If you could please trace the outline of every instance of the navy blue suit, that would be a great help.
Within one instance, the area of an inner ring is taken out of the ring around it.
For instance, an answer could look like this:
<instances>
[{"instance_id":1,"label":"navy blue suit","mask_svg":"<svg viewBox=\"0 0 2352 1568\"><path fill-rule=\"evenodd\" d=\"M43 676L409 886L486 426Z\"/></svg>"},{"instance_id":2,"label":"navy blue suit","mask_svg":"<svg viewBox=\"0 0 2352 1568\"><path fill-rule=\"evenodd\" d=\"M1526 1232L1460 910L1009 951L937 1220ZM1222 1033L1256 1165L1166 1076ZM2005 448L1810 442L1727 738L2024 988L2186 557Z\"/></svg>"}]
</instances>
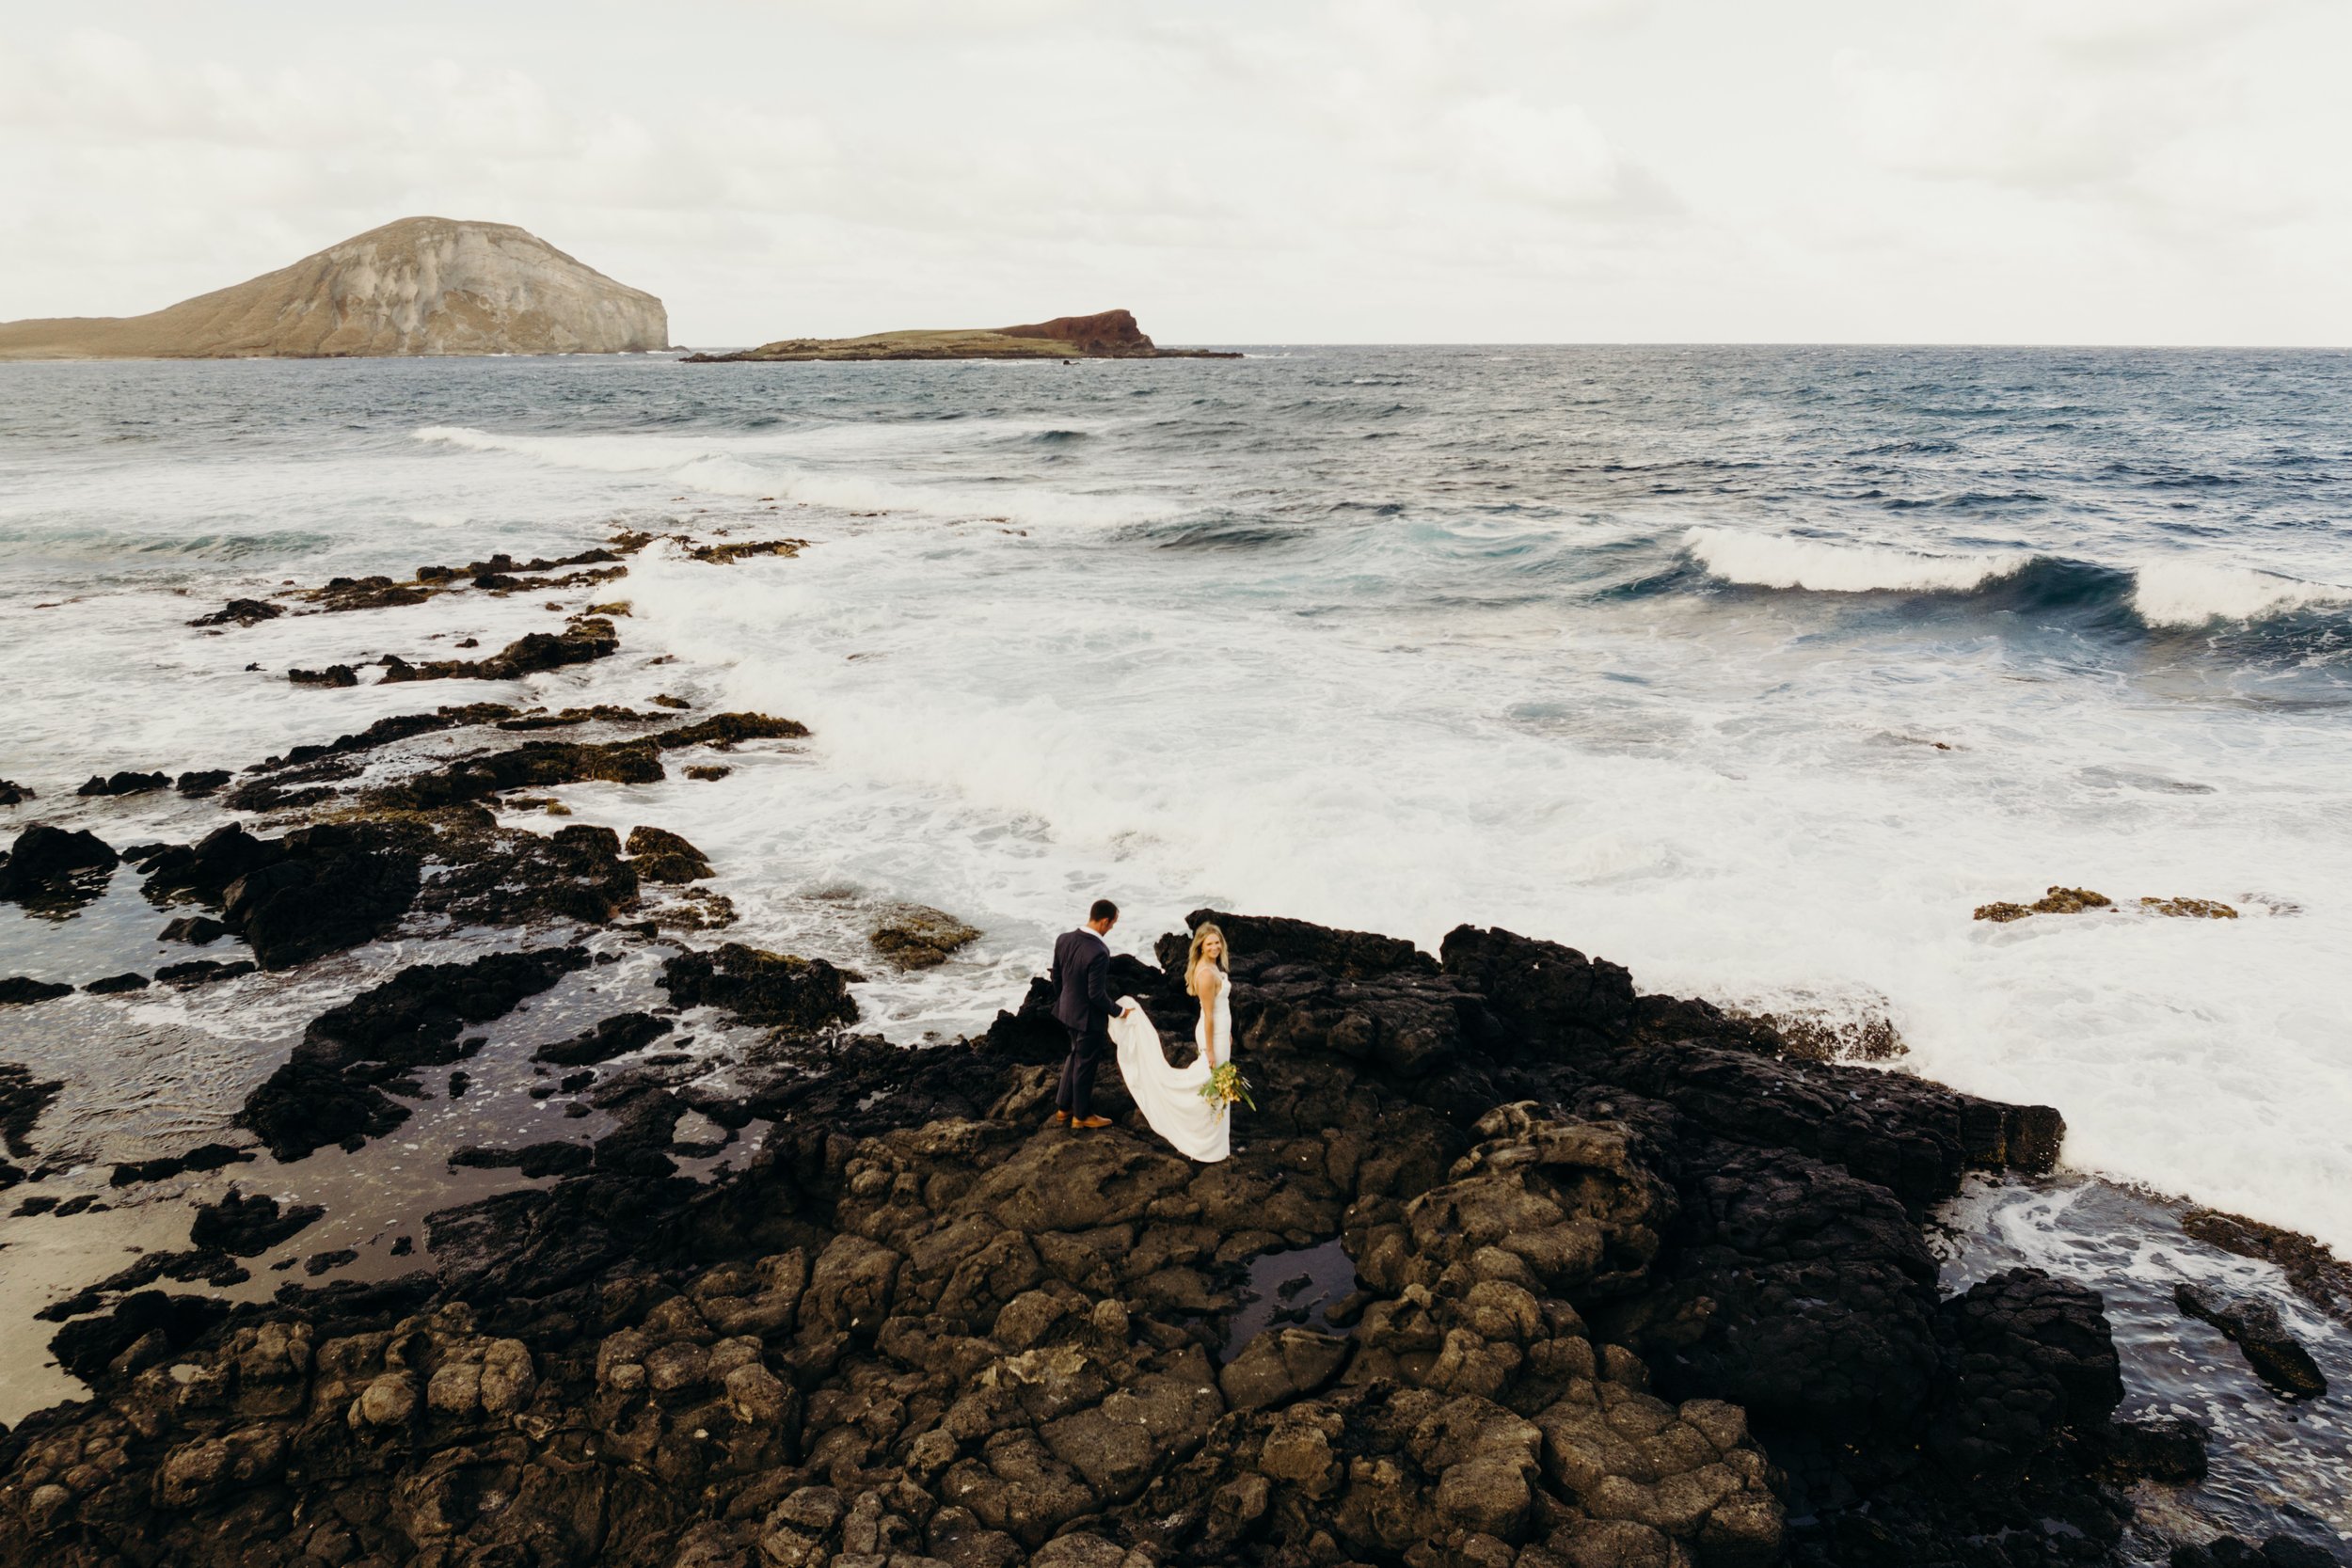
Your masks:
<instances>
[{"instance_id":1,"label":"navy blue suit","mask_svg":"<svg viewBox=\"0 0 2352 1568\"><path fill-rule=\"evenodd\" d=\"M1091 1094L1101 1061L1111 1050L1105 1025L1118 1007L1108 991L1109 949L1102 937L1089 928L1063 933L1057 941L1049 981L1055 991L1054 1015L1070 1032L1072 1043L1057 1089L1057 1106L1076 1120L1091 1116Z\"/></svg>"}]
</instances>

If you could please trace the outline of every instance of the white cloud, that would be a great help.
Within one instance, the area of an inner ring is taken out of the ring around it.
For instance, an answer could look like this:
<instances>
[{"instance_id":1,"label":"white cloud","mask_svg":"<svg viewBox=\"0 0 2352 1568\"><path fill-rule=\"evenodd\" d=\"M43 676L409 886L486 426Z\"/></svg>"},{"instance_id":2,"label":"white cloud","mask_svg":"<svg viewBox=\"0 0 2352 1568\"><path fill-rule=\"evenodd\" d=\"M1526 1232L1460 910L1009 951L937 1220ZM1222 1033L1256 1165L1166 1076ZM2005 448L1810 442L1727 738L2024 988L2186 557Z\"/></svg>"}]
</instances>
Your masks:
<instances>
[{"instance_id":1,"label":"white cloud","mask_svg":"<svg viewBox=\"0 0 2352 1568\"><path fill-rule=\"evenodd\" d=\"M1851 46L1835 55L1835 71L1856 137L1889 168L1932 177L1978 180L2043 196L2073 196L2131 207L2154 219L2290 216L2309 153L2291 146L2268 146L2272 132L2258 105L2268 61L2261 49L2246 49L2304 8L2301 0L2089 0L2064 5L2013 0L1980 0L1956 9L1939 48L1896 62Z\"/></svg>"},{"instance_id":2,"label":"white cloud","mask_svg":"<svg viewBox=\"0 0 2352 1568\"><path fill-rule=\"evenodd\" d=\"M1447 111L1441 121L1455 141L1462 172L1494 192L1564 209L1588 209L1610 206L1626 198L1632 184L1619 153L1582 110L1574 105L1534 105L1512 94L1484 94Z\"/></svg>"},{"instance_id":3,"label":"white cloud","mask_svg":"<svg viewBox=\"0 0 2352 1568\"><path fill-rule=\"evenodd\" d=\"M2352 326L2338 279L2352 246L2352 179L2335 156L2352 124L2329 74L2352 38L2344 8L2301 0L1962 0L1945 8L1855 8L1832 0L1761 8L1729 0L1347 0L1141 7L1046 0L685 0L665 8L415 6L392 22L256 0L202 14L155 0L99 0L71 16L0 24L0 316L150 309L413 211L514 221L668 302L680 338L700 342L1132 305L1165 340L1802 337L2344 341Z\"/></svg>"}]
</instances>

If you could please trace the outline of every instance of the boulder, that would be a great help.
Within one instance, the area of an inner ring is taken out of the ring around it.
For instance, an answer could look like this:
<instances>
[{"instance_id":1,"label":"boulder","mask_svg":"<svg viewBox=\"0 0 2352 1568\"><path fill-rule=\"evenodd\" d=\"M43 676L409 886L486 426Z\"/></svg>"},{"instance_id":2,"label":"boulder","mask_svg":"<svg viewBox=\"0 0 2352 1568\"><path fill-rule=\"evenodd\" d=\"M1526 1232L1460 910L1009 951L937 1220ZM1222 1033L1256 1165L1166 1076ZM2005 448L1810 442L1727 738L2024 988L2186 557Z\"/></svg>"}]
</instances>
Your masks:
<instances>
[{"instance_id":1,"label":"boulder","mask_svg":"<svg viewBox=\"0 0 2352 1568\"><path fill-rule=\"evenodd\" d=\"M1204 923L1216 923L1225 934L1232 966L1248 974L1271 965L1308 965L1342 980L1389 979L1403 974L1435 974L1439 965L1406 941L1372 933L1333 929L1282 917L1252 916L1204 909L1187 914L1184 931L1164 935L1155 943L1154 954L1168 975L1179 975L1194 931Z\"/></svg>"},{"instance_id":2,"label":"boulder","mask_svg":"<svg viewBox=\"0 0 2352 1568\"><path fill-rule=\"evenodd\" d=\"M641 826L632 830L627 842L628 853L632 857L640 878L657 882L681 884L709 878L714 874L710 863L701 851L681 836L659 828Z\"/></svg>"},{"instance_id":3,"label":"boulder","mask_svg":"<svg viewBox=\"0 0 2352 1568\"><path fill-rule=\"evenodd\" d=\"M135 770L120 770L109 776L93 776L76 790L77 796L87 797L119 796L151 792L167 787L171 784L170 776L162 772L141 772Z\"/></svg>"},{"instance_id":4,"label":"boulder","mask_svg":"<svg viewBox=\"0 0 2352 1568\"><path fill-rule=\"evenodd\" d=\"M2209 1323L2236 1344L2250 1368L2266 1383L2282 1393L2296 1398L2316 1398L2328 1391L2328 1383L2312 1355L2284 1325L2272 1304L2251 1295L2233 1296L2212 1287L2185 1281L2175 1287L2175 1302L2181 1312Z\"/></svg>"},{"instance_id":5,"label":"boulder","mask_svg":"<svg viewBox=\"0 0 2352 1568\"><path fill-rule=\"evenodd\" d=\"M283 970L374 940L398 923L415 902L421 881L421 857L399 832L376 823L318 823L273 840L260 839L234 823L217 830L190 848L167 847L145 863L148 874L143 890L152 901L187 897L221 909L219 927L244 937L263 969ZM167 928L172 940L203 940L211 925L193 918Z\"/></svg>"},{"instance_id":6,"label":"boulder","mask_svg":"<svg viewBox=\"0 0 2352 1568\"><path fill-rule=\"evenodd\" d=\"M532 1060L568 1067L594 1066L638 1050L673 1031L672 1021L636 1010L602 1020L590 1030L569 1039L539 1046L532 1053Z\"/></svg>"},{"instance_id":7,"label":"boulder","mask_svg":"<svg viewBox=\"0 0 2352 1568\"><path fill-rule=\"evenodd\" d=\"M688 952L666 960L659 982L677 1006L715 1006L746 1022L809 1031L857 1022L859 1012L848 990L849 984L862 977L819 959L808 959L727 943L710 953Z\"/></svg>"},{"instance_id":8,"label":"boulder","mask_svg":"<svg viewBox=\"0 0 2352 1568\"><path fill-rule=\"evenodd\" d=\"M978 939L981 933L976 928L936 909L916 905L895 906L868 928L867 939L877 952L899 969L910 970L935 967L946 961L954 952Z\"/></svg>"},{"instance_id":9,"label":"boulder","mask_svg":"<svg viewBox=\"0 0 2352 1568\"><path fill-rule=\"evenodd\" d=\"M217 1203L199 1205L190 1230L190 1242L199 1248L216 1249L237 1257L257 1257L323 1217L326 1212L322 1205L294 1205L282 1208L276 1198L266 1194L245 1195L234 1184Z\"/></svg>"},{"instance_id":10,"label":"boulder","mask_svg":"<svg viewBox=\"0 0 2352 1568\"><path fill-rule=\"evenodd\" d=\"M1557 943L1526 938L1501 928L1484 930L1462 925L1446 935L1441 949L1442 970L1477 989L1497 1019L1540 1052L1572 1059L1594 1049L1620 1043L1632 1027L1634 989L1628 970Z\"/></svg>"},{"instance_id":11,"label":"boulder","mask_svg":"<svg viewBox=\"0 0 2352 1568\"><path fill-rule=\"evenodd\" d=\"M0 899L30 904L52 899L85 903L103 890L104 878L119 862L115 850L87 831L67 831L38 822L21 831L0 866Z\"/></svg>"},{"instance_id":12,"label":"boulder","mask_svg":"<svg viewBox=\"0 0 2352 1568\"><path fill-rule=\"evenodd\" d=\"M1336 1379L1346 1361L1351 1347L1345 1338L1301 1329L1283 1329L1260 1335L1220 1370L1219 1380L1226 1401L1234 1409L1257 1409L1279 1405L1321 1390Z\"/></svg>"},{"instance_id":13,"label":"boulder","mask_svg":"<svg viewBox=\"0 0 2352 1568\"><path fill-rule=\"evenodd\" d=\"M223 610L195 618L187 623L190 626L206 627L231 625L248 626L279 617L286 613L283 608L262 600L245 599L230 599Z\"/></svg>"}]
</instances>

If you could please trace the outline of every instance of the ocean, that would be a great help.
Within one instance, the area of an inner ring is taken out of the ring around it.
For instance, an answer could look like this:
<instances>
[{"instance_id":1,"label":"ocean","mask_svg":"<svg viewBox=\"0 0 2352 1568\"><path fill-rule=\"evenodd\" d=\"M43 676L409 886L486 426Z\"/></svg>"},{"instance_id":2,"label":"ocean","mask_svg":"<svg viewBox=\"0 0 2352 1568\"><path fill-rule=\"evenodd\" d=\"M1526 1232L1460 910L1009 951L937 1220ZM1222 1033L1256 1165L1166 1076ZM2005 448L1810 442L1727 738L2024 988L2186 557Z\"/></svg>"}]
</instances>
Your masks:
<instances>
[{"instance_id":1,"label":"ocean","mask_svg":"<svg viewBox=\"0 0 2352 1568\"><path fill-rule=\"evenodd\" d=\"M2352 356L2328 353L1804 348L1296 347L1225 361L682 366L668 358L0 365L0 776L38 792L0 819L90 828L116 847L209 832L218 801L73 794L94 773L232 768L442 702L684 703L799 719L810 739L744 748L724 779L557 788L573 822L670 828L708 853L740 918L725 938L855 966L867 1025L913 1047L984 1028L1095 896L1125 909L1113 945L1137 953L1205 905L1439 941L1462 921L1557 940L1629 966L1639 986L1771 1016L1833 1052L2065 1114L2067 1170L2048 1191L1988 1190L1956 1206L1947 1288L2026 1260L2106 1289L2137 1399L2214 1421L2228 1449L2205 1496L2216 1517L2257 1521L2282 1496L2342 1530L2342 1434L2262 1395L2169 1311L2179 1274L2266 1291L2341 1378L2344 1346L2268 1269L2185 1241L2171 1199L2218 1207L2352 1249ZM58 1166L169 1154L215 1137L319 1010L453 943L410 931L289 974L0 1010L0 1056L67 1083L36 1139ZM510 683L377 686L367 664L557 629L583 599L455 593L418 606L192 628L227 599L434 563L581 551L624 529L803 547L715 566L659 541L589 597L626 600L616 657ZM555 1114L517 1085L423 1105L398 1139L229 1174L330 1211L301 1245L359 1250L358 1276L406 1268L383 1243L418 1212L513 1180L440 1165L441 1144L519 1141ZM128 873L72 920L0 905L0 973L72 983L183 958ZM129 1248L181 1245L187 1212L126 1194L73 1217L13 1221L0 1316L14 1324ZM938 906L985 933L940 969L898 974L865 944L872 911L897 900ZM0 1366L0 1419L72 1391L22 1356ZM549 1038L600 1014L586 979L524 1009ZM2089 888L2108 907L1992 922L1975 910ZM285 670L360 666L351 689L293 686ZM2235 918L2169 917L2142 898L2215 900Z\"/></svg>"},{"instance_id":2,"label":"ocean","mask_svg":"<svg viewBox=\"0 0 2352 1568\"><path fill-rule=\"evenodd\" d=\"M293 689L281 670L551 625L536 603L453 600L203 635L183 623L229 596L488 554L575 551L626 525L805 538L801 555L713 568L657 549L626 579L625 667L637 686L803 720L814 740L713 786L661 785L657 816L713 854L749 940L849 953L857 897L914 898L987 932L968 957L914 982L877 982L868 1010L908 1040L983 1025L1092 896L1118 898L1135 948L1205 904L1438 939L1463 920L1556 939L1630 966L1639 983L1908 1048L1899 1065L1972 1092L2060 1106L2070 1164L2352 1244L2352 1009L2342 983L2352 922L2352 356L2328 353L1903 349L1322 347L1259 350L1241 362L702 366L653 358L0 366L0 685L10 716L0 773L40 791L8 818L140 822L168 801L74 802L79 780L120 768L232 768L418 705L404 688ZM0 972L83 979L70 926L0 917ZM1970 911L2059 884L2101 891L2114 909L1994 924ZM645 796L588 784L565 795L581 818L628 826ZM2223 901L2235 920L2162 918L2141 897Z\"/></svg>"}]
</instances>

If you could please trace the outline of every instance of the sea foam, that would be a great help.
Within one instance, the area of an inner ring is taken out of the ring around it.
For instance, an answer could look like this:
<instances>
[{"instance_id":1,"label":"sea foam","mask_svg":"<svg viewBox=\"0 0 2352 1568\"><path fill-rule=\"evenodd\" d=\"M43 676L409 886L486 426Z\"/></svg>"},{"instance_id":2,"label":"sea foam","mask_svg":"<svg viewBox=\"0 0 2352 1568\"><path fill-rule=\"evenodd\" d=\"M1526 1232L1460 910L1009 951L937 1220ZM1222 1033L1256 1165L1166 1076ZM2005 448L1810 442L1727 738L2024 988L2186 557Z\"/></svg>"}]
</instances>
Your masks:
<instances>
[{"instance_id":1,"label":"sea foam","mask_svg":"<svg viewBox=\"0 0 2352 1568\"><path fill-rule=\"evenodd\" d=\"M2303 610L2352 604L2352 587L2310 582L2260 570L2192 559L2149 562L2136 568L2132 602L2137 612L2151 626L2199 626L2218 620L2255 621Z\"/></svg>"},{"instance_id":2,"label":"sea foam","mask_svg":"<svg viewBox=\"0 0 2352 1568\"><path fill-rule=\"evenodd\" d=\"M1965 592L2021 570L2032 558L2028 551L1942 555L1881 546L1835 542L1699 526L1684 534L1684 547L1711 577L1741 585L1839 593L1899 592Z\"/></svg>"}]
</instances>

